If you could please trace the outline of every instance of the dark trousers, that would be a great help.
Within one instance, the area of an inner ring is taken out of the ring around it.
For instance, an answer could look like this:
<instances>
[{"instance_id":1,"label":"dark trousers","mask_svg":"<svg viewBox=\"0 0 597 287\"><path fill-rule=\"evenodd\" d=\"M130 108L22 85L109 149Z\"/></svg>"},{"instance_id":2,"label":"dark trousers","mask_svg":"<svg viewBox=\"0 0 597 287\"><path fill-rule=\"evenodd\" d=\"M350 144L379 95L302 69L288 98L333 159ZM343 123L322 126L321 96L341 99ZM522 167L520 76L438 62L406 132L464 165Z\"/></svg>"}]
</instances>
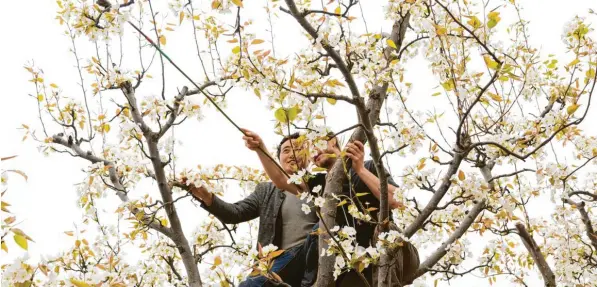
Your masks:
<instances>
[{"instance_id":1,"label":"dark trousers","mask_svg":"<svg viewBox=\"0 0 597 287\"><path fill-rule=\"evenodd\" d=\"M310 287L314 285L317 276L318 258L318 237L314 235L309 234L303 244L300 244L284 251L281 255L274 259L271 271L279 275L283 282L293 287ZM283 286L285 285L277 284L263 276L250 276L244 281L237 286L242 287ZM318 223L313 227L313 231L318 230Z\"/></svg>"}]
</instances>

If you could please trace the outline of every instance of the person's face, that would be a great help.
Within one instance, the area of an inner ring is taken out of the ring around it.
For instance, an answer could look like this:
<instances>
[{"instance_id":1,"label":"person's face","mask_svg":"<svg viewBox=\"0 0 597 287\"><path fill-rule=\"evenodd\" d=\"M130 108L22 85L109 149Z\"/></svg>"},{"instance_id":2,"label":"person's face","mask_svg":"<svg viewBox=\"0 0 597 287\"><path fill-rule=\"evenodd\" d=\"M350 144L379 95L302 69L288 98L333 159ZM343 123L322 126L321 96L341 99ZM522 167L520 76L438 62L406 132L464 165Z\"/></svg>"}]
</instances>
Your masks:
<instances>
[{"instance_id":1,"label":"person's face","mask_svg":"<svg viewBox=\"0 0 597 287\"><path fill-rule=\"evenodd\" d=\"M327 142L326 149L322 150L316 147L316 154L313 161L316 166L321 167L328 169L332 167L336 160L336 159L340 154L340 150L337 146L337 139L333 138Z\"/></svg>"},{"instance_id":2,"label":"person's face","mask_svg":"<svg viewBox=\"0 0 597 287\"><path fill-rule=\"evenodd\" d=\"M306 168L306 162L303 149L304 145L304 141L301 143L294 139L288 140L283 143L280 150L280 156L279 160L282 167L288 174L296 173L300 169Z\"/></svg>"}]
</instances>

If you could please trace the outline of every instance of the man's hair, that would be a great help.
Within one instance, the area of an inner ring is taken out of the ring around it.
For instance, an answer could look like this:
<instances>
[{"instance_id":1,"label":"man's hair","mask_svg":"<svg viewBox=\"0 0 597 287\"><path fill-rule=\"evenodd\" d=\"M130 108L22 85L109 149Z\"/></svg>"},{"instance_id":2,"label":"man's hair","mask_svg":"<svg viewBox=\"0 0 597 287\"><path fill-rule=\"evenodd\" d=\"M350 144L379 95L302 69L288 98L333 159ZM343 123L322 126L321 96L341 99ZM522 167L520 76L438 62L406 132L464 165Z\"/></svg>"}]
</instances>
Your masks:
<instances>
[{"instance_id":1,"label":"man's hair","mask_svg":"<svg viewBox=\"0 0 597 287\"><path fill-rule=\"evenodd\" d=\"M341 149L340 145L339 140L336 135L335 133L330 131L326 134L328 142L329 141L333 139L336 139L335 146L339 149Z\"/></svg>"},{"instance_id":2,"label":"man's hair","mask_svg":"<svg viewBox=\"0 0 597 287\"><path fill-rule=\"evenodd\" d=\"M292 139L296 139L300 137L300 134L297 132L296 132L289 135L283 137L283 138L280 142L277 148L277 158L280 159L281 149L283 144L287 141Z\"/></svg>"},{"instance_id":3,"label":"man's hair","mask_svg":"<svg viewBox=\"0 0 597 287\"><path fill-rule=\"evenodd\" d=\"M296 139L300 137L300 133L296 132L289 135L283 137L283 139L282 139L277 147L277 152L276 154L278 159L280 158L281 150L282 145L287 141L291 139ZM338 139L335 134L336 133L330 132L329 131L326 135L328 141L333 139L337 139L336 140L335 146L339 149L340 149L340 144Z\"/></svg>"}]
</instances>

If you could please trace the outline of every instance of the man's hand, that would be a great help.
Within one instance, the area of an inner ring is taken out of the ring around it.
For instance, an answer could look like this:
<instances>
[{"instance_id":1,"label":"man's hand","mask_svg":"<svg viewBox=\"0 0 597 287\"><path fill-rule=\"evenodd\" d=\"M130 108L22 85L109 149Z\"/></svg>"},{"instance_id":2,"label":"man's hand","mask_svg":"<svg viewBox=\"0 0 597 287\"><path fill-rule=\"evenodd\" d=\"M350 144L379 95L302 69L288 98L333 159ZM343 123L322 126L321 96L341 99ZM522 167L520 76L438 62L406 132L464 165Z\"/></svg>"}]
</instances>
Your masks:
<instances>
[{"instance_id":1,"label":"man's hand","mask_svg":"<svg viewBox=\"0 0 597 287\"><path fill-rule=\"evenodd\" d=\"M242 137L245 142L245 146L251 150L254 151L259 151L259 149L265 150L265 146L260 136L253 132L249 130L240 128L246 134Z\"/></svg>"},{"instance_id":2,"label":"man's hand","mask_svg":"<svg viewBox=\"0 0 597 287\"><path fill-rule=\"evenodd\" d=\"M198 198L205 203L205 205L209 206L212 204L213 198L213 194L208 191L204 186L198 187L192 186L191 185L190 190L193 195L194 196Z\"/></svg>"},{"instance_id":3,"label":"man's hand","mask_svg":"<svg viewBox=\"0 0 597 287\"><path fill-rule=\"evenodd\" d=\"M353 141L355 142L348 143L347 146L346 152L346 156L352 160L352 167L355 171L357 174L364 170L364 145L359 141Z\"/></svg>"}]
</instances>

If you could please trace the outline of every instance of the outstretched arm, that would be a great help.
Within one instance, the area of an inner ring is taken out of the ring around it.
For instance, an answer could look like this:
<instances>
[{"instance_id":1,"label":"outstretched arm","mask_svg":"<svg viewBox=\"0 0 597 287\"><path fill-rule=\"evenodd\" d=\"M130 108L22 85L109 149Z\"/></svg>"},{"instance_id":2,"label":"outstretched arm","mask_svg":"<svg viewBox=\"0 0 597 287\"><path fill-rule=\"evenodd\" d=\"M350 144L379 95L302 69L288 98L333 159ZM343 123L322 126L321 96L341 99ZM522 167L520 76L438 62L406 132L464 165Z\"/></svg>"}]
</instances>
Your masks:
<instances>
[{"instance_id":1,"label":"outstretched arm","mask_svg":"<svg viewBox=\"0 0 597 287\"><path fill-rule=\"evenodd\" d=\"M212 193L207 190L204 186L198 187L192 186L190 190L192 194L203 203L201 206L210 213L214 215L225 224L235 224L248 221L258 217L259 215L259 205L261 201L259 197L268 189L265 183L259 183L254 192L244 199L235 203L228 203L220 199Z\"/></svg>"},{"instance_id":2,"label":"outstretched arm","mask_svg":"<svg viewBox=\"0 0 597 287\"><path fill-rule=\"evenodd\" d=\"M372 193L377 199L381 199L380 186L380 182L379 178L365 167L364 162L364 145L359 141L355 141L347 145L346 156L352 160L352 167L363 183L370 189ZM393 209L399 207L400 203L395 200L393 195L397 187L392 184L391 178L388 178L388 194L389 206Z\"/></svg>"},{"instance_id":3,"label":"outstretched arm","mask_svg":"<svg viewBox=\"0 0 597 287\"><path fill-rule=\"evenodd\" d=\"M246 134L243 137L246 146L251 150L256 152L259 158L266 173L277 188L288 191L294 194L297 194L301 192L301 187L300 187L288 182L289 177L273 162L271 158L267 156L268 151L259 135L249 130L245 129L240 129Z\"/></svg>"}]
</instances>

